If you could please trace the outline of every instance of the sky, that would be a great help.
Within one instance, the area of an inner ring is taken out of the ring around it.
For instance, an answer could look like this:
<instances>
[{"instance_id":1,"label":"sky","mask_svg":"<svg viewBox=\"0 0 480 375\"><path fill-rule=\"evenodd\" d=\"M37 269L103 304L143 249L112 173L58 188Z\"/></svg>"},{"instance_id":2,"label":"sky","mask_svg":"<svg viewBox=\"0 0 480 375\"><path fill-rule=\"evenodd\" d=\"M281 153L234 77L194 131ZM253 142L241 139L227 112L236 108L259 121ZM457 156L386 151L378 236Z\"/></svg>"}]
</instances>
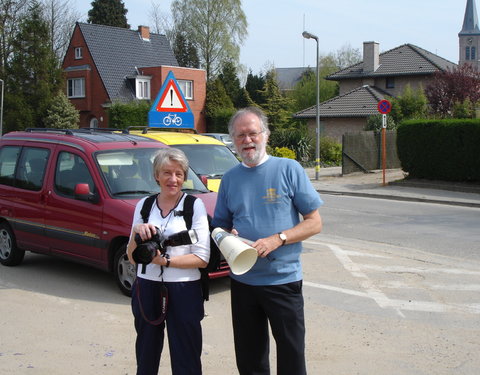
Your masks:
<instances>
[{"instance_id":1,"label":"sky","mask_svg":"<svg viewBox=\"0 0 480 375\"><path fill-rule=\"evenodd\" d=\"M297 67L315 67L316 43L313 39L308 40L301 37L304 29L319 37L319 47L320 55L326 55L337 51L347 45L363 53L363 41L375 41L379 43L380 53L407 43L416 45L455 63L459 63L458 34L462 27L467 0L306 0L242 0L242 7L248 21L248 36L241 47L240 63L245 67L245 72L250 70L255 74L262 73L272 66L276 68ZM132 29L149 24L152 0L123 0L125 6L128 11L127 20ZM76 9L82 16L82 21L86 22L88 11L91 7L91 0L72 0ZM171 0L154 0L159 4L162 12L169 15Z\"/></svg>"}]
</instances>

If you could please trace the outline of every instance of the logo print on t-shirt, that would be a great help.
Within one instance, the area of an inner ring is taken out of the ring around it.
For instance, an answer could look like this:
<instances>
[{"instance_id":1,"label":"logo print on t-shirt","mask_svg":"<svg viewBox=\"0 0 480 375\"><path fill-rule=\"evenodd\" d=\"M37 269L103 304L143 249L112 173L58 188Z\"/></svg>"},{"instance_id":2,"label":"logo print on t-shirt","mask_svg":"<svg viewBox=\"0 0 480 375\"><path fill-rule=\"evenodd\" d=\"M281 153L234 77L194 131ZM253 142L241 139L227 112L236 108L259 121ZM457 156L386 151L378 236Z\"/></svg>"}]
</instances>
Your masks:
<instances>
[{"instance_id":1,"label":"logo print on t-shirt","mask_svg":"<svg viewBox=\"0 0 480 375\"><path fill-rule=\"evenodd\" d=\"M274 188L270 188L266 190L266 195L262 197L266 202L267 203L277 203L279 198L282 197L276 193L276 189Z\"/></svg>"}]
</instances>

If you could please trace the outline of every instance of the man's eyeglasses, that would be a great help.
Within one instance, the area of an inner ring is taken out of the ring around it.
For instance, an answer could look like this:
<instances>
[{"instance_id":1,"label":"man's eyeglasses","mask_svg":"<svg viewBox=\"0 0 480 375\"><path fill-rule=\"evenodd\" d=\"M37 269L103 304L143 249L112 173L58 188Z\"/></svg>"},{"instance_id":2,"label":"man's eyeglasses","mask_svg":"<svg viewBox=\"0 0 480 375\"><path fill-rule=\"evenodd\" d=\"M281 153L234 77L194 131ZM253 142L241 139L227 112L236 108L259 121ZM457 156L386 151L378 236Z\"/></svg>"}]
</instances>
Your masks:
<instances>
[{"instance_id":1,"label":"man's eyeglasses","mask_svg":"<svg viewBox=\"0 0 480 375\"><path fill-rule=\"evenodd\" d=\"M260 134L264 132L265 131L259 131L261 132L244 133L235 135L234 137L239 140L243 140L247 138L247 137L251 139L252 140L256 140L260 135Z\"/></svg>"}]
</instances>

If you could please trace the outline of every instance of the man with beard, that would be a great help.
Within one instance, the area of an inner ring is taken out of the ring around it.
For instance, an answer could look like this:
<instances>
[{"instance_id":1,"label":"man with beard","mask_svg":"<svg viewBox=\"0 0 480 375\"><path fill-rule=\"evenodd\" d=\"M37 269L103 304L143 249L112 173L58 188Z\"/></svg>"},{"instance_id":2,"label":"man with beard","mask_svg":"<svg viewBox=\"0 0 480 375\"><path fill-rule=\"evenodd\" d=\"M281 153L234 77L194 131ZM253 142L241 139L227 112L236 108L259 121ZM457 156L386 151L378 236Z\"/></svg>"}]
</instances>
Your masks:
<instances>
[{"instance_id":1,"label":"man with beard","mask_svg":"<svg viewBox=\"0 0 480 375\"><path fill-rule=\"evenodd\" d=\"M266 155L266 146L270 133L266 116L259 108L249 107L238 111L229 121L229 131L242 162L228 171L222 178L212 225L223 228L251 241L258 254L257 262L249 271L241 275L231 274L231 305L237 367L241 375L270 375L269 360L269 322L277 347L277 375L306 375L305 346L304 304L302 292L301 242L322 230L322 221L318 209L323 203L300 164L293 160Z\"/></svg>"}]
</instances>

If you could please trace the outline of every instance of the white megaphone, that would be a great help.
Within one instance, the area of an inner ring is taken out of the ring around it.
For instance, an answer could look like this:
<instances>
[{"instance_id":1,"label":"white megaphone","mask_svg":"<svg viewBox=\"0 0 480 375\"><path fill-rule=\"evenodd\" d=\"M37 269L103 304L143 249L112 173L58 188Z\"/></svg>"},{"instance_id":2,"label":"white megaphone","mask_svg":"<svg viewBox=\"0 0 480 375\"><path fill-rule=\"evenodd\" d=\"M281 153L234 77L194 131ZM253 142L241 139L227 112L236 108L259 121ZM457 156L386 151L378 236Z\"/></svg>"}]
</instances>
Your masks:
<instances>
[{"instance_id":1,"label":"white megaphone","mask_svg":"<svg viewBox=\"0 0 480 375\"><path fill-rule=\"evenodd\" d=\"M240 275L245 273L251 269L257 260L257 251L246 243L240 238L220 228L215 228L212 232L211 236L223 255L229 265L232 272L237 275Z\"/></svg>"}]
</instances>

